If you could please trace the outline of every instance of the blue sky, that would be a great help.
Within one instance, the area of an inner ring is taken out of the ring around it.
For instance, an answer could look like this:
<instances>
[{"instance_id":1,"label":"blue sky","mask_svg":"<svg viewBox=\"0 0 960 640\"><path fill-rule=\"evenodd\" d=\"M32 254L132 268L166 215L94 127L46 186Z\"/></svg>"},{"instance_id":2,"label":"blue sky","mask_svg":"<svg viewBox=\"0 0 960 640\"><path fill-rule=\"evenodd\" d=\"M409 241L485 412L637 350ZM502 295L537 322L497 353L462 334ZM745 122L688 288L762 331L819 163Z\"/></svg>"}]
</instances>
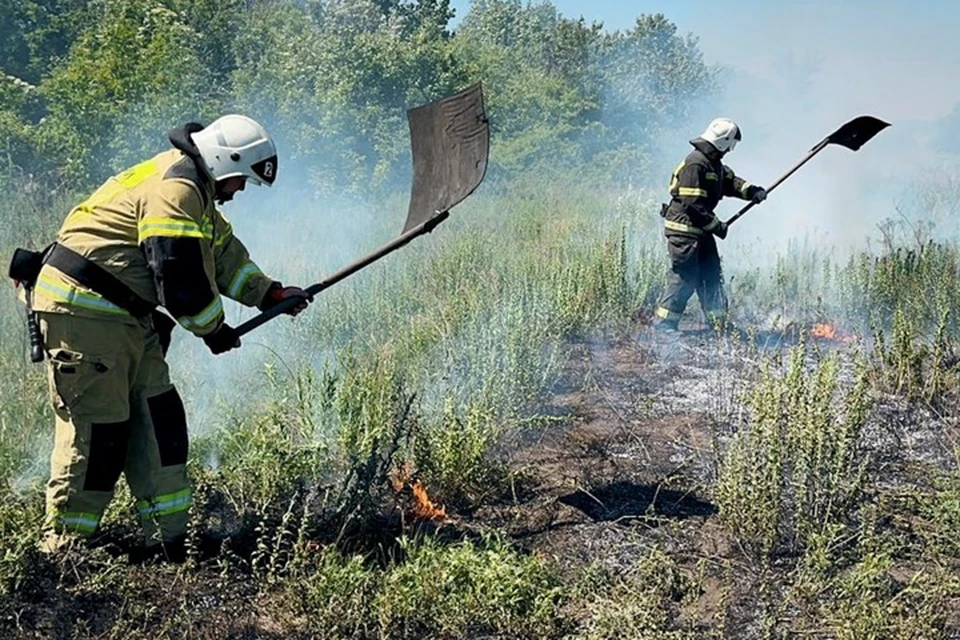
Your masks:
<instances>
[{"instance_id":1,"label":"blue sky","mask_svg":"<svg viewBox=\"0 0 960 640\"><path fill-rule=\"evenodd\" d=\"M852 157L847 150L828 149L771 199L768 213L790 226L812 221L834 233L849 237L863 234L862 216L838 215L838 211L870 209L873 221L894 214L900 194L914 179L943 164L944 155L937 150L950 146L952 161L960 157L960 140L953 144L944 134L960 136L960 2L925 0L776 0L673 0L666 2L595 0L551 0L562 15L601 22L610 30L630 28L638 14L663 12L682 32L698 36L706 62L724 67L725 95L716 97L716 114L734 117L744 130L744 143L729 160L734 167L757 182L767 182L782 173L810 147L841 124L862 113L877 116L895 124ZM452 0L460 18L469 10L469 0ZM685 140L676 140L678 153L683 153Z\"/></svg>"},{"instance_id":2,"label":"blue sky","mask_svg":"<svg viewBox=\"0 0 960 640\"><path fill-rule=\"evenodd\" d=\"M775 73L779 64L788 57L821 62L817 85L823 89L825 98L852 108L881 109L892 119L928 119L946 116L960 100L960 4L946 0L851 0L779 0L773 3L756 0L673 0L666 2L599 0L553 0L552 4L566 17L583 17L590 21L602 21L608 30L629 28L638 14L663 12L684 33L696 34L708 62L728 65L763 77ZM461 18L469 9L470 0L452 0Z\"/></svg>"}]
</instances>

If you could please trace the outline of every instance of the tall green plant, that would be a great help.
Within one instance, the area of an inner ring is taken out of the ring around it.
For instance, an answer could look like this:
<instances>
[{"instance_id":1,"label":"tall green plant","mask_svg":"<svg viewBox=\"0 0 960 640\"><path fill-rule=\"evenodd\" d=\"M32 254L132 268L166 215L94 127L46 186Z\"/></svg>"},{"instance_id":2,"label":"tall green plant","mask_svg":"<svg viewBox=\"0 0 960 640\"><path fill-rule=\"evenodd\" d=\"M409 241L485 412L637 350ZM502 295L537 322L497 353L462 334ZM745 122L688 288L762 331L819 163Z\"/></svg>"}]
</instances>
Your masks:
<instances>
[{"instance_id":1,"label":"tall green plant","mask_svg":"<svg viewBox=\"0 0 960 640\"><path fill-rule=\"evenodd\" d=\"M803 551L815 542L832 539L840 528L852 522L863 491L866 460L860 436L869 408L866 371L858 364L852 387L840 387L840 374L845 364L834 354L811 363L808 348L803 344L791 350L789 364L781 374L768 362L745 399L750 410L748 419L719 453L716 495L721 517L747 552L766 563L777 553Z\"/></svg>"}]
</instances>

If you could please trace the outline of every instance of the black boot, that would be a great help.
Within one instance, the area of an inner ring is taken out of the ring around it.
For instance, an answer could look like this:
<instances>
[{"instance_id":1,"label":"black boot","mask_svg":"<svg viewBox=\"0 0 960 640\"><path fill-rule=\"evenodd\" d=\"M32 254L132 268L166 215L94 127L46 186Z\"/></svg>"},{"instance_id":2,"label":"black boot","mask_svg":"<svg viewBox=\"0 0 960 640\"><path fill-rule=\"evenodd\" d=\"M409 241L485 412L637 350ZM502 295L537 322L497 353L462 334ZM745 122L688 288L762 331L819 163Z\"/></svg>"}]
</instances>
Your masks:
<instances>
[{"instance_id":1,"label":"black boot","mask_svg":"<svg viewBox=\"0 0 960 640\"><path fill-rule=\"evenodd\" d=\"M667 333L676 333L679 331L678 326L678 320L663 319L654 324L654 330L658 332Z\"/></svg>"},{"instance_id":2,"label":"black boot","mask_svg":"<svg viewBox=\"0 0 960 640\"><path fill-rule=\"evenodd\" d=\"M185 562L187 557L186 540L186 536L182 535L171 540L140 547L133 549L129 555L129 562L132 564L145 564L153 561L168 562L174 564L181 564Z\"/></svg>"}]
</instances>

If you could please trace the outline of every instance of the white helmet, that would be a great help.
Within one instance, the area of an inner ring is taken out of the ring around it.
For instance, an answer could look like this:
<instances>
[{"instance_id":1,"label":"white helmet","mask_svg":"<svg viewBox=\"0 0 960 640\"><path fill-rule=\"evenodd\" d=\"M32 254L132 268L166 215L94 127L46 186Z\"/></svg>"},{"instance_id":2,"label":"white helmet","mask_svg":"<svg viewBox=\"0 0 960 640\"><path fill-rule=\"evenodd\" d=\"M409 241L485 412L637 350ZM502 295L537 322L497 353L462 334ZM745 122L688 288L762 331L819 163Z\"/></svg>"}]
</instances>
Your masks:
<instances>
[{"instance_id":1,"label":"white helmet","mask_svg":"<svg viewBox=\"0 0 960 640\"><path fill-rule=\"evenodd\" d=\"M271 186L275 180L277 169L277 153L275 145L271 137L261 125L252 119L242 115L231 114L220 117L209 125L191 136L209 173L216 182L232 177L242 176L256 184Z\"/></svg>"},{"instance_id":2,"label":"white helmet","mask_svg":"<svg viewBox=\"0 0 960 640\"><path fill-rule=\"evenodd\" d=\"M708 142L723 153L733 151L736 145L741 139L741 130L733 120L722 117L712 120L700 137Z\"/></svg>"}]
</instances>

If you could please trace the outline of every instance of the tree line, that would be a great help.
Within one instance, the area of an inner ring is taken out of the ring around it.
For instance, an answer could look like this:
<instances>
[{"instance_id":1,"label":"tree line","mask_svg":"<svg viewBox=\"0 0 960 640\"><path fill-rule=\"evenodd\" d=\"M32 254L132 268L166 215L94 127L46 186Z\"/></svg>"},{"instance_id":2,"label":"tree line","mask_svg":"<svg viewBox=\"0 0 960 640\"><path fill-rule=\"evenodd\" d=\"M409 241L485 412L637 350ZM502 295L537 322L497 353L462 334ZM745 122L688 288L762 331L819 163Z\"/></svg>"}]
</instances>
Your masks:
<instances>
[{"instance_id":1,"label":"tree line","mask_svg":"<svg viewBox=\"0 0 960 640\"><path fill-rule=\"evenodd\" d=\"M189 119L205 123L226 112L244 112L262 121L276 135L283 154L280 171L295 169L314 194L383 194L409 182L409 146L405 110L483 80L493 135L490 178L495 182L520 171L552 176L583 175L612 183L634 181L648 166L653 142L662 131L687 120L717 85L694 37L682 35L664 15L640 15L630 29L611 31L596 23L565 17L548 1L476 0L458 23L447 0L0 0L0 99L0 188L21 189L27 183L40 193L88 188L165 145L164 132Z\"/></svg>"}]
</instances>

